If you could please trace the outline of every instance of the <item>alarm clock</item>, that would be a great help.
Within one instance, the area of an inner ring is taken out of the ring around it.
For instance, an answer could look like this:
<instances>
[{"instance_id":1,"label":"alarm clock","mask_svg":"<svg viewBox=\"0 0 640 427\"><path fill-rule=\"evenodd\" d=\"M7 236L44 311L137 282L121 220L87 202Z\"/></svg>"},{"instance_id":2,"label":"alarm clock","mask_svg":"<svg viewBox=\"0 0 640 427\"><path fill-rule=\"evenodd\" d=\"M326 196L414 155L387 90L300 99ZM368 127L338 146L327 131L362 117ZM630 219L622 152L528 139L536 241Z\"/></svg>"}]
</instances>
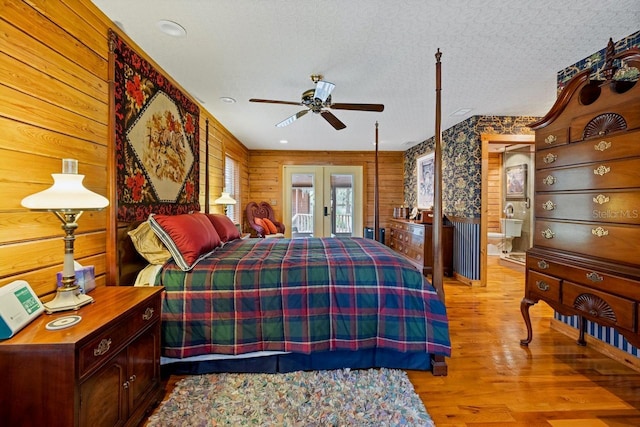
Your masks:
<instances>
[{"instance_id":1,"label":"alarm clock","mask_svg":"<svg viewBox=\"0 0 640 427\"><path fill-rule=\"evenodd\" d=\"M0 288L0 339L8 339L44 312L44 306L27 282L23 280L18 280L1 287Z\"/></svg>"}]
</instances>

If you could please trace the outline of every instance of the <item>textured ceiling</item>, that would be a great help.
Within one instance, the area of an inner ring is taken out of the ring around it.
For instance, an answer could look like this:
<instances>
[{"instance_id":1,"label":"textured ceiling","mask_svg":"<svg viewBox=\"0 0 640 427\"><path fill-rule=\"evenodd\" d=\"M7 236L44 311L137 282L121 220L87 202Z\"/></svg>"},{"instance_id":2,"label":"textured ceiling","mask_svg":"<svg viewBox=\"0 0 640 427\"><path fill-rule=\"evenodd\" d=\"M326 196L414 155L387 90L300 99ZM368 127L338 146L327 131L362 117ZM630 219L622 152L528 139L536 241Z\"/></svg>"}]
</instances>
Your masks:
<instances>
[{"instance_id":1,"label":"textured ceiling","mask_svg":"<svg viewBox=\"0 0 640 427\"><path fill-rule=\"evenodd\" d=\"M376 120L379 124L380 150L404 150L435 135L435 51L442 50L442 130L475 115L544 115L555 101L556 72L605 47L609 37L616 41L640 30L640 0L523 1L519 0L315 0L92 0L95 4L212 114L250 149L337 150L373 150ZM302 106L249 103L251 97L299 102L302 91L313 87L309 75L318 73L336 85L331 98L338 103L384 103L384 113L331 110L348 128L336 132L320 115L308 114L283 129L274 125L301 110ZM187 29L186 37L174 38L159 31L157 20L173 20ZM450 116L461 108L473 109L463 116ZM234 105L221 102L220 97L236 98Z\"/></svg>"}]
</instances>

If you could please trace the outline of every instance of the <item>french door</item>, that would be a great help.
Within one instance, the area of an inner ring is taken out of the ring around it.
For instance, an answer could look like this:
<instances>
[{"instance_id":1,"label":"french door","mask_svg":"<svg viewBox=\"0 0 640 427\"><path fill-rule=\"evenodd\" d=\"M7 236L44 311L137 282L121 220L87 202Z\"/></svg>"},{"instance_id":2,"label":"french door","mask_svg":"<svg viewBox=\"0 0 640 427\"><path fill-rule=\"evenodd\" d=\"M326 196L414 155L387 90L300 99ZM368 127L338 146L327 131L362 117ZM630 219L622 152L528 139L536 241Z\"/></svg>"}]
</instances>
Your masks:
<instances>
[{"instance_id":1,"label":"french door","mask_svg":"<svg viewBox=\"0 0 640 427\"><path fill-rule=\"evenodd\" d=\"M363 237L363 166L293 166L285 165L283 169L284 183L284 219L288 237L294 238L339 236L346 237L352 236Z\"/></svg>"}]
</instances>

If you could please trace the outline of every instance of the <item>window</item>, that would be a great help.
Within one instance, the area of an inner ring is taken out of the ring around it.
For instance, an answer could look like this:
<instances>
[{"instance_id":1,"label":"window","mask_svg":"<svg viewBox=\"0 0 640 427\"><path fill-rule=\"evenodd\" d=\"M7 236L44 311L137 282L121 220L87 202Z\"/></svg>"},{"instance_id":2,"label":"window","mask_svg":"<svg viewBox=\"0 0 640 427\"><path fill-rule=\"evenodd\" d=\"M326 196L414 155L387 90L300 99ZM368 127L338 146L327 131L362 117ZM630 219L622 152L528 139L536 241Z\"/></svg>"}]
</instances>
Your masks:
<instances>
[{"instance_id":1,"label":"window","mask_svg":"<svg viewBox=\"0 0 640 427\"><path fill-rule=\"evenodd\" d=\"M225 192L228 192L231 197L237 201L236 205L228 205L226 208L226 215L236 224L240 224L241 217L240 210L240 191L239 168L239 163L229 156L225 156Z\"/></svg>"}]
</instances>

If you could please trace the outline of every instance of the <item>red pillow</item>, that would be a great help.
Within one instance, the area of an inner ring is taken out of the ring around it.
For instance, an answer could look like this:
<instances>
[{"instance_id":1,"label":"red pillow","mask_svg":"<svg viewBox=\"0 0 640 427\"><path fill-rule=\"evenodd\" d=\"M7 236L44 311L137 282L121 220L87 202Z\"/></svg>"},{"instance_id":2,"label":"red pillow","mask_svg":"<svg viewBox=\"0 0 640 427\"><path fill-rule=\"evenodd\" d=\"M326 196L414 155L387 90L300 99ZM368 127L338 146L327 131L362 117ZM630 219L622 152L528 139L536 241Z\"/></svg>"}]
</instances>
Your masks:
<instances>
[{"instance_id":1,"label":"red pillow","mask_svg":"<svg viewBox=\"0 0 640 427\"><path fill-rule=\"evenodd\" d=\"M167 215L150 215L149 223L156 234L165 245L171 254L178 267L184 271L190 270L201 259L221 244L220 238L210 220L203 213L194 213L171 216Z\"/></svg>"},{"instance_id":2,"label":"red pillow","mask_svg":"<svg viewBox=\"0 0 640 427\"><path fill-rule=\"evenodd\" d=\"M208 218L213 225L217 232L223 242L228 242L237 239L241 237L240 233L237 227L233 224L232 220L225 215L221 214L206 214Z\"/></svg>"},{"instance_id":3,"label":"red pillow","mask_svg":"<svg viewBox=\"0 0 640 427\"><path fill-rule=\"evenodd\" d=\"M273 234L278 233L278 229L277 228L272 221L268 218L262 218L263 221L266 226L267 226L268 230L268 234Z\"/></svg>"}]
</instances>

